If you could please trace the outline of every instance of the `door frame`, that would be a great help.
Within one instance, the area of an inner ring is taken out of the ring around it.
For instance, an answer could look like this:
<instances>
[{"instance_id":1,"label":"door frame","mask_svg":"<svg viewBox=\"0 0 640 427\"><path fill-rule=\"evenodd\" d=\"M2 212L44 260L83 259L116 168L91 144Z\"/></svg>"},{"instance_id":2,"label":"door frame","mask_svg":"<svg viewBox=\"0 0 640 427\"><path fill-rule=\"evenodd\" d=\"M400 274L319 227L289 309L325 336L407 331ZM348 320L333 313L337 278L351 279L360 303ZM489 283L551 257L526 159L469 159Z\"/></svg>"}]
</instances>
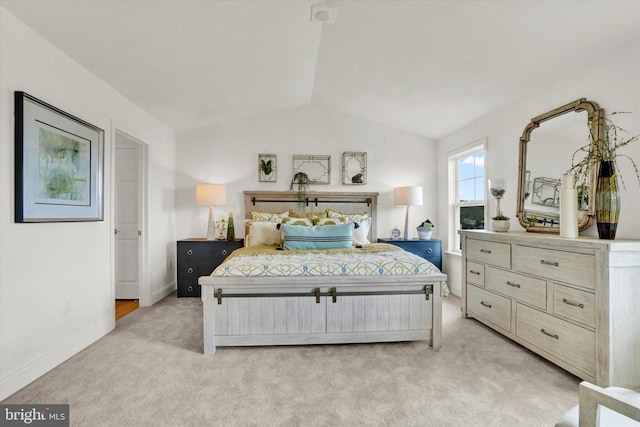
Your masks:
<instances>
[{"instance_id":1,"label":"door frame","mask_svg":"<svg viewBox=\"0 0 640 427\"><path fill-rule=\"evenodd\" d=\"M113 190L111 196L111 225L110 229L111 237L111 276L112 274L111 286L112 300L115 302L116 261L115 222L116 199L115 190L116 189L115 182L116 178L115 161L116 138L121 137L125 138L139 145L140 149L140 161L139 170L140 174L139 185L139 222L141 235L139 241L139 260L140 264L139 273L139 305L142 307L152 305L149 283L148 268L148 185L148 144L133 136L128 133L121 130L112 125L112 132L113 138L112 142L111 155L112 162L111 167L112 174L111 187Z\"/></svg>"}]
</instances>

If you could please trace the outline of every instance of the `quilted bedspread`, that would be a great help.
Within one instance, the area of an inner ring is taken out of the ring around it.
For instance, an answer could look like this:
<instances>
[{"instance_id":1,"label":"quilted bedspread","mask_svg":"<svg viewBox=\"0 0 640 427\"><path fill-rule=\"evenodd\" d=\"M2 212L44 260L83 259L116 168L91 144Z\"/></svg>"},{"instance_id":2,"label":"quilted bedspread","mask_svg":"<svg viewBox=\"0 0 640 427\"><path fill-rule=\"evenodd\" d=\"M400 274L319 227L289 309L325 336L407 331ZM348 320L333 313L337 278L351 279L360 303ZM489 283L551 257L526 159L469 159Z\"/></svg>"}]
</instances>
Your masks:
<instances>
[{"instance_id":1,"label":"quilted bedspread","mask_svg":"<svg viewBox=\"0 0 640 427\"><path fill-rule=\"evenodd\" d=\"M437 267L421 257L389 244L376 243L352 249L308 250L278 250L274 247L261 246L241 248L235 251L219 266L213 271L212 276L219 277L299 276L313 276L350 275L368 276L391 275L422 275L436 273L440 273Z\"/></svg>"}]
</instances>

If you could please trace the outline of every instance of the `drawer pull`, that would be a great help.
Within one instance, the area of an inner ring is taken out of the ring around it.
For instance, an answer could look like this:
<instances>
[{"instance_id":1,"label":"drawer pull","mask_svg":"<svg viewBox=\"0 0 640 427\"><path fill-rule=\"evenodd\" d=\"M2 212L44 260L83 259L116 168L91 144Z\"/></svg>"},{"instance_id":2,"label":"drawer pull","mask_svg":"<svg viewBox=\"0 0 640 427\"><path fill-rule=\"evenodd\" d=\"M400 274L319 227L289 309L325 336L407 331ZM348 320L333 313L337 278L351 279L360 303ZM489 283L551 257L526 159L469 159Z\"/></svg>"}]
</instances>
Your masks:
<instances>
[{"instance_id":1,"label":"drawer pull","mask_svg":"<svg viewBox=\"0 0 640 427\"><path fill-rule=\"evenodd\" d=\"M553 334L546 331L545 330L543 327L541 330L540 328L540 332L550 337L557 339L559 339L559 336L557 334Z\"/></svg>"},{"instance_id":2,"label":"drawer pull","mask_svg":"<svg viewBox=\"0 0 640 427\"><path fill-rule=\"evenodd\" d=\"M484 302L485 301L481 301L480 304L488 308L492 308L492 305Z\"/></svg>"},{"instance_id":3,"label":"drawer pull","mask_svg":"<svg viewBox=\"0 0 640 427\"><path fill-rule=\"evenodd\" d=\"M491 250L484 249L480 249L480 252L485 253L486 253L490 254L491 252Z\"/></svg>"},{"instance_id":4,"label":"drawer pull","mask_svg":"<svg viewBox=\"0 0 640 427\"><path fill-rule=\"evenodd\" d=\"M428 248L426 251L427 254L431 254L433 250L432 248Z\"/></svg>"},{"instance_id":5,"label":"drawer pull","mask_svg":"<svg viewBox=\"0 0 640 427\"><path fill-rule=\"evenodd\" d=\"M193 253L194 252L190 249L186 251L188 252L187 253L188 255L192 255Z\"/></svg>"},{"instance_id":6,"label":"drawer pull","mask_svg":"<svg viewBox=\"0 0 640 427\"><path fill-rule=\"evenodd\" d=\"M548 261L544 260L540 260L540 263L545 265L549 265L557 267L559 266L559 263L557 262Z\"/></svg>"},{"instance_id":7,"label":"drawer pull","mask_svg":"<svg viewBox=\"0 0 640 427\"><path fill-rule=\"evenodd\" d=\"M227 250L225 249L222 250L222 255L227 255Z\"/></svg>"},{"instance_id":8,"label":"drawer pull","mask_svg":"<svg viewBox=\"0 0 640 427\"><path fill-rule=\"evenodd\" d=\"M509 281L508 281L505 283L509 286L517 288L520 288L521 286L520 284L511 282Z\"/></svg>"},{"instance_id":9,"label":"drawer pull","mask_svg":"<svg viewBox=\"0 0 640 427\"><path fill-rule=\"evenodd\" d=\"M189 285L187 289L188 292L193 292L194 288L193 289L193 285Z\"/></svg>"},{"instance_id":10,"label":"drawer pull","mask_svg":"<svg viewBox=\"0 0 640 427\"><path fill-rule=\"evenodd\" d=\"M187 270L189 274L192 274L194 272L193 268L189 267L191 268L187 268L189 269Z\"/></svg>"},{"instance_id":11,"label":"drawer pull","mask_svg":"<svg viewBox=\"0 0 640 427\"><path fill-rule=\"evenodd\" d=\"M471 274L480 275L480 272L472 270L469 270L469 271Z\"/></svg>"},{"instance_id":12,"label":"drawer pull","mask_svg":"<svg viewBox=\"0 0 640 427\"><path fill-rule=\"evenodd\" d=\"M565 298L563 298L562 302L568 305L574 306L582 309L584 308L584 304L575 302L568 300Z\"/></svg>"}]
</instances>

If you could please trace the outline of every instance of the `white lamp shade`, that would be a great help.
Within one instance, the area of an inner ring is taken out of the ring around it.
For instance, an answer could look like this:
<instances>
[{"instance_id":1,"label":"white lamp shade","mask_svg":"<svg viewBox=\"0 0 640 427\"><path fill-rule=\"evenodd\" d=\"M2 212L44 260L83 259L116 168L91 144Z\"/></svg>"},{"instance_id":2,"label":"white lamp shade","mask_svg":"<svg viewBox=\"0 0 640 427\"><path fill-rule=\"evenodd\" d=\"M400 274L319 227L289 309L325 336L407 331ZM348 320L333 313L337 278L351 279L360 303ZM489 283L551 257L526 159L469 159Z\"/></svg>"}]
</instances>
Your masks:
<instances>
[{"instance_id":1,"label":"white lamp shade","mask_svg":"<svg viewBox=\"0 0 640 427\"><path fill-rule=\"evenodd\" d=\"M225 205L227 202L227 190L225 185L219 184L196 184L196 203L199 205Z\"/></svg>"},{"instance_id":2,"label":"white lamp shade","mask_svg":"<svg viewBox=\"0 0 640 427\"><path fill-rule=\"evenodd\" d=\"M412 205L417 206L423 206L423 190L421 186L407 186L403 187L398 187L394 188L394 206L408 206Z\"/></svg>"}]
</instances>

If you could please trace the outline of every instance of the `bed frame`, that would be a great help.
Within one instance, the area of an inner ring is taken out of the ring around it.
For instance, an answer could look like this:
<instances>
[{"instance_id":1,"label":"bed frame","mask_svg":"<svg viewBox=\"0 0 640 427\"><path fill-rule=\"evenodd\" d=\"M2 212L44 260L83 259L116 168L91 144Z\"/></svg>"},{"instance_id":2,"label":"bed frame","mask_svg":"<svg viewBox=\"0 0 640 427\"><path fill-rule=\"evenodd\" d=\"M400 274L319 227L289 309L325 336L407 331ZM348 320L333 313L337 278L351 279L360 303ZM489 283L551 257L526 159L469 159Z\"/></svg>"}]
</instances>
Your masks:
<instances>
[{"instance_id":1,"label":"bed frame","mask_svg":"<svg viewBox=\"0 0 640 427\"><path fill-rule=\"evenodd\" d=\"M422 276L349 276L313 277L261 277L249 278L204 276L199 279L202 290L204 333L204 354L214 354L218 346L300 345L427 340L434 349L439 349L441 341L441 288L447 277L444 273ZM308 192L304 212L316 211L321 212L328 208L347 213L368 212L372 218L370 241L376 242L377 193L363 192ZM250 211L283 212L291 209L301 211L296 192L244 191L245 217L250 218Z\"/></svg>"}]
</instances>

